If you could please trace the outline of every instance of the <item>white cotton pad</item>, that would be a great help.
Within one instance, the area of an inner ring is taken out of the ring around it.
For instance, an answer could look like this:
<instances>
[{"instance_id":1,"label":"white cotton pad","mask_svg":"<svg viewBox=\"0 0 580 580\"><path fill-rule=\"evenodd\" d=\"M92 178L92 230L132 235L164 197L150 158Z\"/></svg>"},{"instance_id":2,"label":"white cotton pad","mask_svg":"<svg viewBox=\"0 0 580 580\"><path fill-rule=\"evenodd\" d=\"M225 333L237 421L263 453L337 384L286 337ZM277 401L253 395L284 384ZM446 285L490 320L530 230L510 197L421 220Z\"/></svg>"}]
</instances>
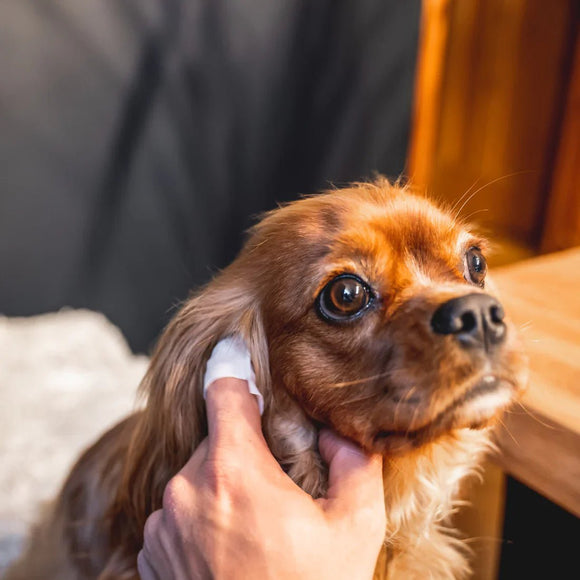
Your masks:
<instances>
[{"instance_id":1,"label":"white cotton pad","mask_svg":"<svg viewBox=\"0 0 580 580\"><path fill-rule=\"evenodd\" d=\"M206 370L204 378L203 395L205 400L208 388L217 379L230 377L247 381L249 392L257 397L260 414L263 415L264 405L263 397L256 385L254 373L249 352L243 340L238 336L230 336L219 341L214 348L206 366Z\"/></svg>"}]
</instances>

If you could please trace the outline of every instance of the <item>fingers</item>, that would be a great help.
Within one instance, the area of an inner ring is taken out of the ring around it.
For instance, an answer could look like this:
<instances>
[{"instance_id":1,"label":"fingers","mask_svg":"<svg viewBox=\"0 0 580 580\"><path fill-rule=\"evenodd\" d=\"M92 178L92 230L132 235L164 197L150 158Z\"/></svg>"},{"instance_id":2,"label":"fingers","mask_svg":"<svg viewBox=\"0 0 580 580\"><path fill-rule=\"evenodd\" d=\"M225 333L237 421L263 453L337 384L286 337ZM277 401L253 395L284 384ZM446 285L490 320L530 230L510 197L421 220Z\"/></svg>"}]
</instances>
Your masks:
<instances>
[{"instance_id":1,"label":"fingers","mask_svg":"<svg viewBox=\"0 0 580 580\"><path fill-rule=\"evenodd\" d=\"M161 580L161 576L158 572L157 568L167 568L167 560L165 551L162 547L160 540L160 533L162 525L163 514L162 510L158 510L150 514L146 522L144 533L144 545L138 555L137 562L139 573L142 580Z\"/></svg>"},{"instance_id":2,"label":"fingers","mask_svg":"<svg viewBox=\"0 0 580 580\"><path fill-rule=\"evenodd\" d=\"M208 419L209 446L212 451L217 448L224 449L237 449L242 442L250 441L266 445L261 428L261 420L258 406L255 396L249 393L247 381L234 378L221 378L213 382L207 392L206 403Z\"/></svg>"},{"instance_id":3,"label":"fingers","mask_svg":"<svg viewBox=\"0 0 580 580\"><path fill-rule=\"evenodd\" d=\"M323 459L329 464L329 487L327 495L328 502L326 506L326 510L333 510L337 513L358 511L367 509L376 514L377 518L384 520L384 499L382 469L382 457L378 455L368 455L359 447L328 430L322 430L319 439L319 446Z\"/></svg>"},{"instance_id":4,"label":"fingers","mask_svg":"<svg viewBox=\"0 0 580 580\"><path fill-rule=\"evenodd\" d=\"M161 580L150 563L148 558L143 548L138 554L137 560L137 564L139 575L142 580Z\"/></svg>"}]
</instances>

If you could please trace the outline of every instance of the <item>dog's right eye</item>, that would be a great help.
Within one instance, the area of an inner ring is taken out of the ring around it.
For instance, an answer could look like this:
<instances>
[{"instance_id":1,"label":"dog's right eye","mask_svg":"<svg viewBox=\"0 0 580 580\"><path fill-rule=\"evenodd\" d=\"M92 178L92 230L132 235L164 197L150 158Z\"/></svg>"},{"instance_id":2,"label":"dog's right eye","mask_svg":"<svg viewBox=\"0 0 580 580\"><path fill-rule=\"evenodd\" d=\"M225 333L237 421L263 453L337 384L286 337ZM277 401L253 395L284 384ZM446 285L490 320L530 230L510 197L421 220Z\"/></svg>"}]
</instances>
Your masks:
<instances>
[{"instance_id":1,"label":"dog's right eye","mask_svg":"<svg viewBox=\"0 0 580 580\"><path fill-rule=\"evenodd\" d=\"M349 274L343 274L330 281L323 289L319 295L317 302L318 309L321 315L326 319L332 321L346 321L360 316L370 304L372 300L372 294L368 285L355 275Z\"/></svg>"},{"instance_id":2,"label":"dog's right eye","mask_svg":"<svg viewBox=\"0 0 580 580\"><path fill-rule=\"evenodd\" d=\"M464 275L465 279L481 287L484 287L485 278L487 270L487 263L480 249L476 247L472 247L467 252L465 256L466 270Z\"/></svg>"}]
</instances>

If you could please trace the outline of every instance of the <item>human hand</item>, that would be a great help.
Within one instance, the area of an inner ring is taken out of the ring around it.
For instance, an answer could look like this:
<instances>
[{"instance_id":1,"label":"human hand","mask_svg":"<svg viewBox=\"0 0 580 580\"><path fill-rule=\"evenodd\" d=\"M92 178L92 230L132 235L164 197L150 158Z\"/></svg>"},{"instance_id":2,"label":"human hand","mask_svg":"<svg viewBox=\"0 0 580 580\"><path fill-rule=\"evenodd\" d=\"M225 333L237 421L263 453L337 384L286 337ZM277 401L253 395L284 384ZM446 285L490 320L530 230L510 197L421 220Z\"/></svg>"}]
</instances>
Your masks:
<instances>
[{"instance_id":1,"label":"human hand","mask_svg":"<svg viewBox=\"0 0 580 580\"><path fill-rule=\"evenodd\" d=\"M244 380L224 377L216 381L208 391L207 400L209 434L184 467L167 485L163 500L163 508L150 515L145 526L144 546L138 557L138 566L142 580L236 579L297 578L304 580L371 578L384 536L385 516L382 481L382 460L380 456L367 456L359 448L328 431L321 431L319 442L321 454L329 466L329 486L326 498L315 500L299 488L283 471L270 452L262 433L258 407Z\"/></svg>"}]
</instances>

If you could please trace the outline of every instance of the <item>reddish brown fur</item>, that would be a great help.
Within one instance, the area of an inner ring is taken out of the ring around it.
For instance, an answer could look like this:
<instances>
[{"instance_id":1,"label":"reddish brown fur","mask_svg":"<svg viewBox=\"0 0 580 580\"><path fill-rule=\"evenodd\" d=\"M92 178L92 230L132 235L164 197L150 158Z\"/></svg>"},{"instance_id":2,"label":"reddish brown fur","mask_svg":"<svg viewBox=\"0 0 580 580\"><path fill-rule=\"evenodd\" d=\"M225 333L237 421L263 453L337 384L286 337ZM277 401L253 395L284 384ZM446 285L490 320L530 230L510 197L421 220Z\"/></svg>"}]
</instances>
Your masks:
<instances>
[{"instance_id":1,"label":"reddish brown fur","mask_svg":"<svg viewBox=\"0 0 580 580\"><path fill-rule=\"evenodd\" d=\"M473 245L486 249L484 241L472 235L447 214L384 179L305 199L268 214L254 229L244 251L221 275L184 305L163 334L140 389L147 398L146 408L104 436L76 464L50 514L34 535L29 551L6 578L34 579L138 578L135 566L145 520L152 511L160 507L164 486L186 461L207 432L201 388L205 362L218 339L239 332L248 343L259 386L265 397L264 431L273 452L292 478L315 497L325 492L325 468L317 452L316 437L319 423L328 424L366 449L385 453L385 485L388 528L389 578L458 577L468 569L454 539L441 528L461 478L471 470L487 444L487 428L502 409L480 416L471 407L466 394L487 366L517 393L525 382L525 362L510 327L507 343L493 356L468 354L449 337L435 336L429 325L434 311L444 300L483 290L464 281L464 252ZM318 293L331 278L340 273L357 273L377 292L377 300L359 320L345 324L330 324L319 317L314 306Z\"/></svg>"}]
</instances>

